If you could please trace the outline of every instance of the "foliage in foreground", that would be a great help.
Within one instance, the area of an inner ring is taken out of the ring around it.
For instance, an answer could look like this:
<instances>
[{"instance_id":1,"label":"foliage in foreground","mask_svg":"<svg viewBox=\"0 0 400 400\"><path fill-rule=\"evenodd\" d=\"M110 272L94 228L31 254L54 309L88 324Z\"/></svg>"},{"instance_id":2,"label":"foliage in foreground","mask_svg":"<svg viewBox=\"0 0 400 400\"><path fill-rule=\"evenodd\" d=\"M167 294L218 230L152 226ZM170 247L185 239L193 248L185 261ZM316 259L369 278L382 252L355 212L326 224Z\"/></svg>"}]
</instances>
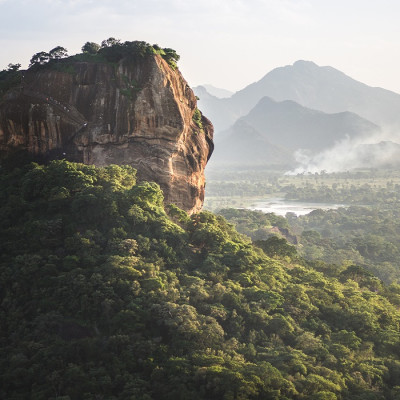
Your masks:
<instances>
[{"instance_id":1,"label":"foliage in foreground","mask_svg":"<svg viewBox=\"0 0 400 400\"><path fill-rule=\"evenodd\" d=\"M0 169L0 300L0 397L10 399L341 399L399 399L400 347L399 316L400 292L386 286L354 267L336 279L303 264L291 252L272 260L239 234L221 217L206 212L190 217L172 205L165 213L160 187L152 183L136 183L134 170L128 167L110 166L102 169L63 161L54 161L47 166L34 164L8 172ZM321 272L329 266L319 264Z\"/></svg>"}]
</instances>

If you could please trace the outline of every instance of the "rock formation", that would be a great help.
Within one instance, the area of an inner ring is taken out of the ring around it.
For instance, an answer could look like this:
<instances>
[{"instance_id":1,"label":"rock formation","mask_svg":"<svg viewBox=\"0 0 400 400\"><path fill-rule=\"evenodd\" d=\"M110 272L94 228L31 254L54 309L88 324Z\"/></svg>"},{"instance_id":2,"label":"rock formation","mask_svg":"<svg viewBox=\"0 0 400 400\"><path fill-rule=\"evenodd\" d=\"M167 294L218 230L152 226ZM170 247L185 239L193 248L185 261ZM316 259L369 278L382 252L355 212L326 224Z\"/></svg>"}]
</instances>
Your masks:
<instances>
[{"instance_id":1,"label":"rock formation","mask_svg":"<svg viewBox=\"0 0 400 400\"><path fill-rule=\"evenodd\" d=\"M112 164L129 164L138 170L139 179L157 182L163 190L166 203L173 203L190 213L200 210L204 199L204 169L213 149L213 128L209 120L199 113L195 96L178 70L172 68L159 54L131 59L124 58L116 63L102 62L85 62L62 60L22 72L20 82L4 94L0 103L0 149L2 157L18 149L35 156L49 159L60 158L101 166Z\"/></svg>"}]
</instances>

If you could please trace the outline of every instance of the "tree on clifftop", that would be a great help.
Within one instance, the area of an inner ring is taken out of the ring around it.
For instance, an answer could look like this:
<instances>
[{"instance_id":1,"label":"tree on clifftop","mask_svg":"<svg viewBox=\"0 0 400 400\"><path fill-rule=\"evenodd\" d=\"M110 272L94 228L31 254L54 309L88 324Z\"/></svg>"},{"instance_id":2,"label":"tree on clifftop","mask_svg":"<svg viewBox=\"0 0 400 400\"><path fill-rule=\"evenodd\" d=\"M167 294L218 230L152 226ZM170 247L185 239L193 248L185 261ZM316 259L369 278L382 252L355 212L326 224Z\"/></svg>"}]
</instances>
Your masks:
<instances>
[{"instance_id":1,"label":"tree on clifftop","mask_svg":"<svg viewBox=\"0 0 400 400\"><path fill-rule=\"evenodd\" d=\"M11 71L13 72L17 71L21 68L21 64L19 63L15 64L11 63L9 63L7 67L7 71Z\"/></svg>"},{"instance_id":2,"label":"tree on clifftop","mask_svg":"<svg viewBox=\"0 0 400 400\"><path fill-rule=\"evenodd\" d=\"M120 40L112 37L111 37L107 39L102 41L101 46L102 48L107 47L111 47L120 44Z\"/></svg>"},{"instance_id":3,"label":"tree on clifftop","mask_svg":"<svg viewBox=\"0 0 400 400\"><path fill-rule=\"evenodd\" d=\"M179 61L180 57L176 52L174 49L169 48L165 48L162 50L166 53L165 54L164 58L167 62L173 69L177 68L177 62Z\"/></svg>"},{"instance_id":4,"label":"tree on clifftop","mask_svg":"<svg viewBox=\"0 0 400 400\"><path fill-rule=\"evenodd\" d=\"M47 63L49 61L50 57L49 53L45 52L41 51L43 52L39 52L33 55L30 61L29 67L30 65L30 67L36 64L43 65Z\"/></svg>"},{"instance_id":5,"label":"tree on clifftop","mask_svg":"<svg viewBox=\"0 0 400 400\"><path fill-rule=\"evenodd\" d=\"M54 47L49 53L45 52L39 52L33 55L30 61L29 67L33 66L34 65L42 65L46 64L51 60L55 59L58 60L62 58L64 58L68 56L67 51L68 50L61 46Z\"/></svg>"},{"instance_id":6,"label":"tree on clifftop","mask_svg":"<svg viewBox=\"0 0 400 400\"><path fill-rule=\"evenodd\" d=\"M86 42L82 47L81 49L83 53L96 54L100 48L100 45L94 42Z\"/></svg>"},{"instance_id":7,"label":"tree on clifftop","mask_svg":"<svg viewBox=\"0 0 400 400\"><path fill-rule=\"evenodd\" d=\"M68 56L67 51L68 50L61 46L58 46L54 48L49 52L50 59L60 59Z\"/></svg>"}]
</instances>

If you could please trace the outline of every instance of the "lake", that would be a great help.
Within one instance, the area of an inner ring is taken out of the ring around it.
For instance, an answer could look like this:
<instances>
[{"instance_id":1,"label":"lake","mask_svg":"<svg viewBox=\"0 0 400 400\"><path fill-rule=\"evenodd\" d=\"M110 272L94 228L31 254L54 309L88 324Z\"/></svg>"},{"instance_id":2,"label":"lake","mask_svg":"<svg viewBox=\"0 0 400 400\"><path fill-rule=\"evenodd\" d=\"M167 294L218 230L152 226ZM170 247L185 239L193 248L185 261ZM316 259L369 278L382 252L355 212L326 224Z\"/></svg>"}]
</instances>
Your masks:
<instances>
[{"instance_id":1,"label":"lake","mask_svg":"<svg viewBox=\"0 0 400 400\"><path fill-rule=\"evenodd\" d=\"M337 209L341 207L348 207L342 204L324 203L320 203L306 202L285 200L284 198L269 198L269 199L255 203L247 209L254 210L258 210L267 213L273 212L274 213L281 216L285 216L287 212L292 212L298 216L305 215L317 209L327 210L330 209Z\"/></svg>"}]
</instances>

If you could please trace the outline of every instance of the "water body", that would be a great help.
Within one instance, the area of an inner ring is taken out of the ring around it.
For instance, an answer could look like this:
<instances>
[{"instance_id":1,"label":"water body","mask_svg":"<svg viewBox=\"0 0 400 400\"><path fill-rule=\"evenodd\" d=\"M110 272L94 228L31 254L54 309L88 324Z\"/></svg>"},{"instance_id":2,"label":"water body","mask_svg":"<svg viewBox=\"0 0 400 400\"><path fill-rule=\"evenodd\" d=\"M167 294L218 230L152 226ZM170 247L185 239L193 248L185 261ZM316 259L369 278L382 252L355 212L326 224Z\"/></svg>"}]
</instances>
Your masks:
<instances>
[{"instance_id":1,"label":"water body","mask_svg":"<svg viewBox=\"0 0 400 400\"><path fill-rule=\"evenodd\" d=\"M324 210L333 209L337 209L341 207L348 207L342 204L324 203L320 203L306 202L285 200L284 198L270 198L266 200L256 203L247 209L263 211L262 212L266 213L274 213L281 216L285 216L289 212L296 214L298 216L305 215L315 210L320 209Z\"/></svg>"}]
</instances>

